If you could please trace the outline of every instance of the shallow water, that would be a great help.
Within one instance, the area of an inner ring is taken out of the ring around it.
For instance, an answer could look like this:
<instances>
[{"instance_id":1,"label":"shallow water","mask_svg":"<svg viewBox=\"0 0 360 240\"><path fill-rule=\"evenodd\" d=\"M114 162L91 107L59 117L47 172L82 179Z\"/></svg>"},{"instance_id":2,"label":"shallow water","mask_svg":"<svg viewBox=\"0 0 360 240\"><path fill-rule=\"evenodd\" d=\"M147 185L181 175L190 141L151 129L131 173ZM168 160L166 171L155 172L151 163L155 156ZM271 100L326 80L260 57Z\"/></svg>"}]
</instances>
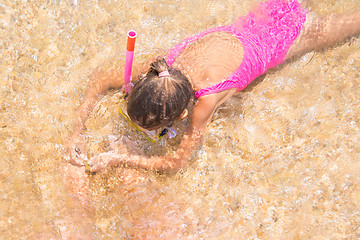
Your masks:
<instances>
[{"instance_id":1,"label":"shallow water","mask_svg":"<svg viewBox=\"0 0 360 240\"><path fill-rule=\"evenodd\" d=\"M190 165L174 176L170 177L152 173L117 168L89 177L93 205L97 212L93 215L95 239L159 238L175 239L360 239L360 150L359 146L360 86L360 39L356 38L337 47L318 53L310 53L297 60L271 71L263 78L219 108L204 138L203 145L193 158ZM64 145L72 127L72 123L88 85L88 76L93 68L115 54L116 63L123 64L126 32L130 29L137 29L138 35L135 57L140 61L154 55L155 51L169 48L185 37L210 27L227 24L250 9L257 1L210 0L187 1L149 0L143 1L11 1L1 0L0 5L0 84L0 162L0 239L66 239L66 229L59 228L59 223L73 203L64 189L60 165L64 161ZM87 124L87 143L89 155L108 150L109 139L125 133L141 149L148 151L169 151L177 141L162 141L159 148L152 146L130 130L124 129L127 125L117 112L119 92L112 92L97 105ZM322 14L334 12L342 13L360 6L360 0L324 0L311 3L310 8ZM137 177L134 184L123 178L129 174Z\"/></svg>"}]
</instances>

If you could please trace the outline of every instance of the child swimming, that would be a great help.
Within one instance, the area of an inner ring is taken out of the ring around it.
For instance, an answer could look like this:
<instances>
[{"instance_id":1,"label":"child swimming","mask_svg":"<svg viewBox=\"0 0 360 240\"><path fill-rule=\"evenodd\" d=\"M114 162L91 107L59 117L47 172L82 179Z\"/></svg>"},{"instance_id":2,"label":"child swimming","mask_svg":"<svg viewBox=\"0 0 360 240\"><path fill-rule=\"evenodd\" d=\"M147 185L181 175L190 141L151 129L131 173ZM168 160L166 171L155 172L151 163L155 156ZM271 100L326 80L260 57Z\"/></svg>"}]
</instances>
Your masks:
<instances>
[{"instance_id":1,"label":"child swimming","mask_svg":"<svg viewBox=\"0 0 360 240\"><path fill-rule=\"evenodd\" d=\"M261 4L247 15L238 19L232 24L211 29L186 39L171 49L165 57L160 57L149 66L145 66L148 70L137 79L138 72L134 70L133 77L135 84L127 98L127 112L132 122L137 128L151 131L156 130L161 133L172 132L170 128L175 120L190 117L191 122L182 138L178 150L171 155L161 157L153 156L131 155L124 149L119 149L97 155L90 159L91 171L96 172L109 166L124 165L130 167L167 172L176 172L187 164L192 152L196 149L216 108L233 96L237 92L242 90L257 77L265 73L269 69L281 64L285 61L312 51L318 51L343 41L350 37L360 33L360 10L348 15L333 15L326 17L318 17L307 12L304 7L307 2L300 3L295 0L270 0ZM81 165L88 161L84 149L84 143L81 136L85 128L84 124L94 105L107 90L121 88L123 84L122 71L103 72L99 66L91 75L93 81L79 110L79 116L69 144L70 162L75 165ZM134 69L141 69L138 65Z\"/></svg>"}]
</instances>

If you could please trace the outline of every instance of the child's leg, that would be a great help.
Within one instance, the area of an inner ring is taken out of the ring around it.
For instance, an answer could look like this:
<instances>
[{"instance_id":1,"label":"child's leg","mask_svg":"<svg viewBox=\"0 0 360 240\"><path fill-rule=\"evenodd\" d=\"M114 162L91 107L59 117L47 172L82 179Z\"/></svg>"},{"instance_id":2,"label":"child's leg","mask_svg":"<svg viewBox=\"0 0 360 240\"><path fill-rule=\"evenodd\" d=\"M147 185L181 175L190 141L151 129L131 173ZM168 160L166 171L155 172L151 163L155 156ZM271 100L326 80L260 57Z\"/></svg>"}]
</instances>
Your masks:
<instances>
[{"instance_id":1,"label":"child's leg","mask_svg":"<svg viewBox=\"0 0 360 240\"><path fill-rule=\"evenodd\" d=\"M299 36L289 50L286 59L288 59L295 56L299 56L311 51L315 51L330 47L336 44L345 40L350 37L360 33L360 10L358 10L352 14L346 15L341 15L333 14L327 17L322 18L309 14L308 18L302 31Z\"/></svg>"}]
</instances>

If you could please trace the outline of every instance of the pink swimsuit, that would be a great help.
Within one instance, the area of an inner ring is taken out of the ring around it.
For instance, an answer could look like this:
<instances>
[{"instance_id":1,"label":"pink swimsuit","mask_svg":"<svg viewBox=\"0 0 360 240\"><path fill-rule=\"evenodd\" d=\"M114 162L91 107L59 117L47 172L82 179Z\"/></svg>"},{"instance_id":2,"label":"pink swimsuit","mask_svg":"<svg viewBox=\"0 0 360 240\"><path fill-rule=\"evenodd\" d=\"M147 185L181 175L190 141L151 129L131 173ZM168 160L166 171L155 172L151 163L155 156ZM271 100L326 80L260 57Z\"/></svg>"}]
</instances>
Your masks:
<instances>
[{"instance_id":1,"label":"pink swimsuit","mask_svg":"<svg viewBox=\"0 0 360 240\"><path fill-rule=\"evenodd\" d=\"M200 33L184 40L183 42L175 46L169 53L166 60L169 66L173 64L176 58L189 43L193 42L210 33L224 31L234 34L241 42L244 48L244 55L243 60L238 69L222 82L217 84L197 91L195 95L198 98L202 96L223 91L236 87L238 91L242 90L257 77L265 73L267 69L272 68L283 62L287 52L299 34L306 19L306 12L296 0L270 0L267 2L261 3L255 12L250 12L247 16L241 17L231 25L216 27Z\"/></svg>"}]
</instances>

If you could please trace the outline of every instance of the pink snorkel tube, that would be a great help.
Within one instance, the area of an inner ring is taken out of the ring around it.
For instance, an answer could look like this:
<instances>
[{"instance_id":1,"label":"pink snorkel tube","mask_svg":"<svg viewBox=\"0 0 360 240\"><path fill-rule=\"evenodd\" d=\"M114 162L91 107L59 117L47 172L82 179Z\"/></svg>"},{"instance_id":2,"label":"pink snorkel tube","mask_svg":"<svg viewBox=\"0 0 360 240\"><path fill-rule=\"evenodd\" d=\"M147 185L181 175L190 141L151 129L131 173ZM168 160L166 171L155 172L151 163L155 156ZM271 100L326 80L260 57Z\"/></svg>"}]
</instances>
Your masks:
<instances>
[{"instance_id":1,"label":"pink snorkel tube","mask_svg":"<svg viewBox=\"0 0 360 240\"><path fill-rule=\"evenodd\" d=\"M127 47L125 63L124 76L124 84L122 89L125 93L126 94L129 92L132 85L131 80L131 76L133 59L135 44L136 37L137 35L136 31L132 30L130 30L127 34L128 38L127 39Z\"/></svg>"}]
</instances>

